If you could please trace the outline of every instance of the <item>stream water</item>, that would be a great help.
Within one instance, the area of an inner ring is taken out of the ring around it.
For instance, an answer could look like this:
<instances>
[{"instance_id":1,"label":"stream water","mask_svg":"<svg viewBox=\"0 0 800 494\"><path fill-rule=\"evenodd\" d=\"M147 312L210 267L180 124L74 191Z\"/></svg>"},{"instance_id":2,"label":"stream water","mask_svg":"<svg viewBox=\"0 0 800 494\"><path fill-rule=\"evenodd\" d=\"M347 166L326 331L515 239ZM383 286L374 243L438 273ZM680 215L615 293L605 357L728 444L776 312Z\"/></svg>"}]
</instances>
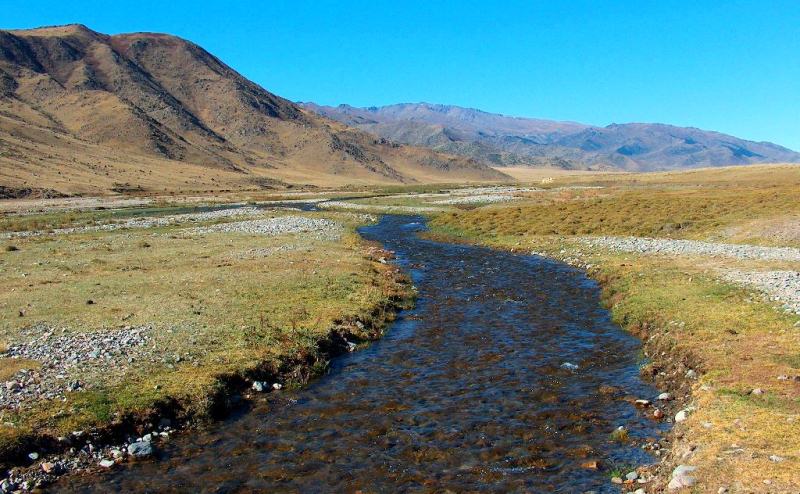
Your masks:
<instances>
[{"instance_id":1,"label":"stream water","mask_svg":"<svg viewBox=\"0 0 800 494\"><path fill-rule=\"evenodd\" d=\"M582 468L581 463L598 459L605 465L632 466L653 461L636 445L612 441L609 433L622 424L634 438L657 437L661 427L619 396L600 391L605 386L615 386L628 396L651 398L658 392L639 379L639 342L610 321L608 312L600 306L598 286L578 270L548 259L420 239L416 234L425 227L421 217L384 216L379 223L362 229L360 234L396 252L400 264L410 273L420 293L415 309L401 313L382 339L366 349L334 359L329 373L300 391L271 392L265 402L206 431L186 433L160 448L157 460L136 462L96 477L71 477L52 487L63 492L440 492L488 491L497 492L617 492L606 472Z\"/></svg>"}]
</instances>

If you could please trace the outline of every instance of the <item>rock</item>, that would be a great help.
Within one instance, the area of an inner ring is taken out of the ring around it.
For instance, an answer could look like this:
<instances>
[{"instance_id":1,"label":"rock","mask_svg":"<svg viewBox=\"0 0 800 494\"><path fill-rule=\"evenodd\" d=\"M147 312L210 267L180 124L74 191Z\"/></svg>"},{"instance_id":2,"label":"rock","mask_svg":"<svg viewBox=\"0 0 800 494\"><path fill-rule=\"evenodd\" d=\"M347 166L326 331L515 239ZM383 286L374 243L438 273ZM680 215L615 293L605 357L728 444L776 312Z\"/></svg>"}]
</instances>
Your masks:
<instances>
[{"instance_id":1,"label":"rock","mask_svg":"<svg viewBox=\"0 0 800 494\"><path fill-rule=\"evenodd\" d=\"M667 401L671 399L671 395L669 393L665 392L662 393L657 396L657 400L663 401Z\"/></svg>"},{"instance_id":2,"label":"rock","mask_svg":"<svg viewBox=\"0 0 800 494\"><path fill-rule=\"evenodd\" d=\"M653 412L653 417L656 419L662 419L664 416L664 412L660 409L655 409Z\"/></svg>"},{"instance_id":3,"label":"rock","mask_svg":"<svg viewBox=\"0 0 800 494\"><path fill-rule=\"evenodd\" d=\"M754 388L750 393L751 395L760 396L764 394L764 391L760 388Z\"/></svg>"},{"instance_id":4,"label":"rock","mask_svg":"<svg viewBox=\"0 0 800 494\"><path fill-rule=\"evenodd\" d=\"M274 383L272 386L273 389L276 390L281 390L283 386L279 383Z\"/></svg>"},{"instance_id":5,"label":"rock","mask_svg":"<svg viewBox=\"0 0 800 494\"><path fill-rule=\"evenodd\" d=\"M724 486L721 486L717 491L718 494L724 494L728 493L728 488Z\"/></svg>"},{"instance_id":6,"label":"rock","mask_svg":"<svg viewBox=\"0 0 800 494\"><path fill-rule=\"evenodd\" d=\"M90 299L86 301L86 304L89 305L93 305L95 302L92 300Z\"/></svg>"},{"instance_id":7,"label":"rock","mask_svg":"<svg viewBox=\"0 0 800 494\"><path fill-rule=\"evenodd\" d=\"M109 468L115 465L115 461L108 459L102 459L99 463L100 466L105 468Z\"/></svg>"},{"instance_id":8,"label":"rock","mask_svg":"<svg viewBox=\"0 0 800 494\"><path fill-rule=\"evenodd\" d=\"M34 461L38 460L40 455L36 452L32 452L28 454L28 458L33 461Z\"/></svg>"},{"instance_id":9,"label":"rock","mask_svg":"<svg viewBox=\"0 0 800 494\"><path fill-rule=\"evenodd\" d=\"M691 369L686 372L685 377L688 379L697 379L698 376L695 370Z\"/></svg>"},{"instance_id":10,"label":"rock","mask_svg":"<svg viewBox=\"0 0 800 494\"><path fill-rule=\"evenodd\" d=\"M778 463L784 461L784 458L780 456L776 455L773 455L769 456L770 461Z\"/></svg>"},{"instance_id":11,"label":"rock","mask_svg":"<svg viewBox=\"0 0 800 494\"><path fill-rule=\"evenodd\" d=\"M145 442L149 443L152 442L152 438L153 438L152 434L148 433L149 434L145 434L142 438L142 441Z\"/></svg>"},{"instance_id":12,"label":"rock","mask_svg":"<svg viewBox=\"0 0 800 494\"><path fill-rule=\"evenodd\" d=\"M574 371L578 370L579 366L575 364L568 362L563 362L560 367L567 370Z\"/></svg>"},{"instance_id":13,"label":"rock","mask_svg":"<svg viewBox=\"0 0 800 494\"><path fill-rule=\"evenodd\" d=\"M685 465L680 465L674 469L672 473L671 479L668 485L668 489L673 490L695 486L696 480L693 476L689 475L696 470L696 467Z\"/></svg>"},{"instance_id":14,"label":"rock","mask_svg":"<svg viewBox=\"0 0 800 494\"><path fill-rule=\"evenodd\" d=\"M123 451L115 448L110 451L110 455L111 454L113 458L118 459L123 457L124 455Z\"/></svg>"},{"instance_id":15,"label":"rock","mask_svg":"<svg viewBox=\"0 0 800 494\"><path fill-rule=\"evenodd\" d=\"M58 474L60 469L58 464L57 464L50 462L42 462L41 467L42 471L47 474Z\"/></svg>"},{"instance_id":16,"label":"rock","mask_svg":"<svg viewBox=\"0 0 800 494\"><path fill-rule=\"evenodd\" d=\"M142 458L147 457L153 454L153 448L150 442L137 441L127 446L128 453L132 456L136 458Z\"/></svg>"},{"instance_id":17,"label":"rock","mask_svg":"<svg viewBox=\"0 0 800 494\"><path fill-rule=\"evenodd\" d=\"M639 477L638 473L636 471L632 471L628 473L625 475L626 480L633 481L637 480Z\"/></svg>"},{"instance_id":18,"label":"rock","mask_svg":"<svg viewBox=\"0 0 800 494\"><path fill-rule=\"evenodd\" d=\"M641 399L636 399L634 403L637 407L644 408L649 406L651 402L649 400Z\"/></svg>"},{"instance_id":19,"label":"rock","mask_svg":"<svg viewBox=\"0 0 800 494\"><path fill-rule=\"evenodd\" d=\"M266 382L260 381L254 381L252 385L252 389L257 392L265 392L268 386Z\"/></svg>"},{"instance_id":20,"label":"rock","mask_svg":"<svg viewBox=\"0 0 800 494\"><path fill-rule=\"evenodd\" d=\"M641 488L634 490L633 494L646 494L646 493L645 489Z\"/></svg>"},{"instance_id":21,"label":"rock","mask_svg":"<svg viewBox=\"0 0 800 494\"><path fill-rule=\"evenodd\" d=\"M674 420L676 423L680 423L685 421L688 417L688 412L685 410L680 410L675 416Z\"/></svg>"},{"instance_id":22,"label":"rock","mask_svg":"<svg viewBox=\"0 0 800 494\"><path fill-rule=\"evenodd\" d=\"M19 382L13 380L11 381L6 382L6 386L7 390L11 391L15 391L20 389L21 386Z\"/></svg>"},{"instance_id":23,"label":"rock","mask_svg":"<svg viewBox=\"0 0 800 494\"><path fill-rule=\"evenodd\" d=\"M581 467L587 469L594 470L598 470L600 465L598 461L596 460L590 460L592 461L587 461L581 464Z\"/></svg>"},{"instance_id":24,"label":"rock","mask_svg":"<svg viewBox=\"0 0 800 494\"><path fill-rule=\"evenodd\" d=\"M616 476L611 478L611 482L615 484L622 484L623 482L622 478Z\"/></svg>"}]
</instances>

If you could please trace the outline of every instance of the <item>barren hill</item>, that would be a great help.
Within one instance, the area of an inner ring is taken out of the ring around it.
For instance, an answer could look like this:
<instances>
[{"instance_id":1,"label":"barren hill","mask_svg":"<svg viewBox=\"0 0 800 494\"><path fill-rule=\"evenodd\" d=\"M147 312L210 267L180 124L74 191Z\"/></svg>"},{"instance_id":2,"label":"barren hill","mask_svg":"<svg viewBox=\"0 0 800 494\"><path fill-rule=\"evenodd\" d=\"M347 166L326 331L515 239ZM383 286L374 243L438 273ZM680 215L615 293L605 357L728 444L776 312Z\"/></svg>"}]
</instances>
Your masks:
<instances>
[{"instance_id":1,"label":"barren hill","mask_svg":"<svg viewBox=\"0 0 800 494\"><path fill-rule=\"evenodd\" d=\"M196 191L281 186L287 184L340 185L352 183L401 183L435 181L501 180L507 177L473 160L393 143L307 111L249 81L202 48L186 40L169 35L146 33L103 35L78 24L19 31L0 31L0 185L13 189L45 188L68 193L97 193L111 190Z\"/></svg>"},{"instance_id":2,"label":"barren hill","mask_svg":"<svg viewBox=\"0 0 800 494\"><path fill-rule=\"evenodd\" d=\"M613 168L629 170L650 170L757 163L800 162L800 154L772 143L750 141L711 131L660 124L635 123L598 127L575 123L505 116L457 106L426 104L399 104L380 107L356 108L345 104L334 107L303 103L305 107L329 118L335 119L388 139L470 157L497 166L551 166L563 168Z\"/></svg>"}]
</instances>

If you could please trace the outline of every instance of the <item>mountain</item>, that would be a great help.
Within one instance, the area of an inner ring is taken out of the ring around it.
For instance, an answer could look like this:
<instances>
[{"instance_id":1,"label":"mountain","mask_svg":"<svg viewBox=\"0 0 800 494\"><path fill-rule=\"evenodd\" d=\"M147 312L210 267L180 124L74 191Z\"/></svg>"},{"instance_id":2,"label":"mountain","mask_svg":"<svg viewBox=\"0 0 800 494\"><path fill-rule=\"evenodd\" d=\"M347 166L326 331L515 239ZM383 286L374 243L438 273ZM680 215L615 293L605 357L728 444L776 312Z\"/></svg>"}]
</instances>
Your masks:
<instances>
[{"instance_id":1,"label":"mountain","mask_svg":"<svg viewBox=\"0 0 800 494\"><path fill-rule=\"evenodd\" d=\"M261 88L197 45L174 36L149 33L104 35L79 24L26 30L0 31L0 184L8 190L53 189L58 192L85 193L132 190L143 191L200 191L284 186L291 184L334 185L366 183L403 183L437 181L503 180L508 177L471 159L397 144L322 117Z\"/></svg>"},{"instance_id":2,"label":"mountain","mask_svg":"<svg viewBox=\"0 0 800 494\"><path fill-rule=\"evenodd\" d=\"M632 123L599 127L575 123L505 116L462 107L422 103L363 108L341 105L334 107L317 105L313 103L300 103L305 107L322 115L394 141L461 155L497 166L551 166L563 168L610 168L639 171L772 162L800 162L800 153L768 142L754 142L711 131L660 124Z\"/></svg>"}]
</instances>

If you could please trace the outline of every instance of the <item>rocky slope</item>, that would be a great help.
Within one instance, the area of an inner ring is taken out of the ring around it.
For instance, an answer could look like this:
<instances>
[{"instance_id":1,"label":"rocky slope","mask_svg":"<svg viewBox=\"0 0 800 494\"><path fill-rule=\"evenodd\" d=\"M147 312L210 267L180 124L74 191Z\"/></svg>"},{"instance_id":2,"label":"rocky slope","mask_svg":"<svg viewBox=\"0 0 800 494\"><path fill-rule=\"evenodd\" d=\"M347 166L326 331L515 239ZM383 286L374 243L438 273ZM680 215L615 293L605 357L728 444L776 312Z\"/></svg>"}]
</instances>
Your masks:
<instances>
[{"instance_id":1,"label":"rocky slope","mask_svg":"<svg viewBox=\"0 0 800 494\"><path fill-rule=\"evenodd\" d=\"M613 168L629 170L644 170L775 162L800 162L800 154L772 143L748 141L716 132L659 124L634 123L599 127L567 122L511 117L455 106L426 104L402 104L379 107L359 108L343 105L332 107L303 103L305 107L325 116L391 140L458 154L498 166L553 166L563 168Z\"/></svg>"},{"instance_id":2,"label":"rocky slope","mask_svg":"<svg viewBox=\"0 0 800 494\"><path fill-rule=\"evenodd\" d=\"M498 180L506 177L474 161L392 143L313 114L251 82L199 46L179 38L163 34L141 33L108 36L78 24L19 31L0 31L0 184L12 188L51 188L61 192L94 192L106 190L195 190L278 186L288 183L330 184L476 180Z\"/></svg>"}]
</instances>

